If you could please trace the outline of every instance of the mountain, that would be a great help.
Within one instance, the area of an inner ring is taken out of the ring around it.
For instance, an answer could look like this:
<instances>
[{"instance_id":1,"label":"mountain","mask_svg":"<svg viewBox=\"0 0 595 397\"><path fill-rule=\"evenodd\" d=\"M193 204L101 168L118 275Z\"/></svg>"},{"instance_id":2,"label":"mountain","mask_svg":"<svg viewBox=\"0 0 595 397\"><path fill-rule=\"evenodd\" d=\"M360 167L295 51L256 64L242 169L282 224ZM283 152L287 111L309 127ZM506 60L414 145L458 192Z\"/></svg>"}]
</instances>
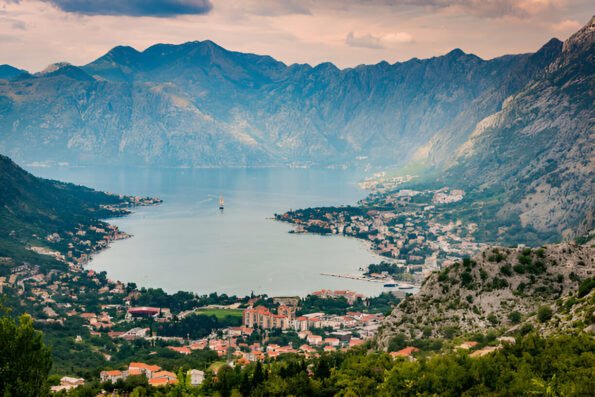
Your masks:
<instances>
[{"instance_id":1,"label":"mountain","mask_svg":"<svg viewBox=\"0 0 595 397\"><path fill-rule=\"evenodd\" d=\"M493 229L511 219L518 220L523 227L529 227L540 233L552 233L569 239L593 229L594 205L593 185L595 166L595 120L593 111L595 95L595 17L586 26L564 42L561 52L541 74L504 102L502 109L478 123L467 142L460 146L454 161L447 170L445 178L453 184L462 184L472 189L484 205L482 217L495 225ZM506 235L509 230L500 227L498 233Z\"/></svg>"},{"instance_id":2,"label":"mountain","mask_svg":"<svg viewBox=\"0 0 595 397\"><path fill-rule=\"evenodd\" d=\"M0 65L0 80L14 80L15 78L28 75L27 71L16 68L10 65L4 64L5 65Z\"/></svg>"},{"instance_id":3,"label":"mountain","mask_svg":"<svg viewBox=\"0 0 595 397\"><path fill-rule=\"evenodd\" d=\"M105 205L118 206L124 204L128 198L96 191L85 187L36 177L21 168L6 156L0 155L0 228L0 258L10 258L11 263L16 264L27 262L58 267L63 265L49 256L36 254L26 247L35 246L67 252L69 248L60 246L66 242L66 234L91 225L105 225L97 220L115 216L125 212L110 210L104 207ZM55 233L62 237L54 240L46 237ZM0 272L3 276L7 266L0 266Z\"/></svg>"},{"instance_id":4,"label":"mountain","mask_svg":"<svg viewBox=\"0 0 595 397\"><path fill-rule=\"evenodd\" d=\"M591 292L594 286L593 271L595 264L595 247L565 243L536 249L520 248L491 247L471 259L467 259L432 274L426 279L418 294L410 296L400 303L386 319L378 338L379 345L386 348L395 334L408 338L449 337L479 333L485 334L489 331L512 332L528 326L547 334L563 330L567 333L592 328L595 292Z\"/></svg>"},{"instance_id":5,"label":"mountain","mask_svg":"<svg viewBox=\"0 0 595 397\"><path fill-rule=\"evenodd\" d=\"M385 62L345 69L326 63L315 66L295 64L288 66L270 57L229 51L210 41L199 41L176 45L157 44L141 52L129 47L116 47L90 64L78 67L60 62L43 72L15 81L0 81L0 150L19 161L61 161L84 164L143 164L169 166L241 166L280 165L296 162L313 162L319 164L352 164L356 157L367 157L369 163L381 165L403 163L415 157L438 167L451 158L457 147L466 141L478 122L501 109L504 99L517 92L553 61L561 52L561 42L552 40L536 53L506 56L485 60L457 49L443 56L423 60L415 59L391 65Z\"/></svg>"}]
</instances>

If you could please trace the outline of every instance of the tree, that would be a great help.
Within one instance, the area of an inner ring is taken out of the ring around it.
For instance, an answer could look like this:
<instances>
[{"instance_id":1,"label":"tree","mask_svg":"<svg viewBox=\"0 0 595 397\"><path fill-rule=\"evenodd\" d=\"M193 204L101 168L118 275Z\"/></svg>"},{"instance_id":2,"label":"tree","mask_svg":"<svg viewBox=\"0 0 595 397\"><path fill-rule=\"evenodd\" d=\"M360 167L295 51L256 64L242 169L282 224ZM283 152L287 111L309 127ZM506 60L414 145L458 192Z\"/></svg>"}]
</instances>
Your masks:
<instances>
[{"instance_id":1,"label":"tree","mask_svg":"<svg viewBox=\"0 0 595 397\"><path fill-rule=\"evenodd\" d=\"M0 395L8 397L35 397L47 395L49 391L47 379L52 365L50 350L43 344L41 332L37 331L33 328L33 322L30 316L24 315L16 321L5 313L0 318Z\"/></svg>"},{"instance_id":2,"label":"tree","mask_svg":"<svg viewBox=\"0 0 595 397\"><path fill-rule=\"evenodd\" d=\"M264 381L264 374L262 364L260 361L257 361L252 378L252 388L256 387Z\"/></svg>"}]
</instances>

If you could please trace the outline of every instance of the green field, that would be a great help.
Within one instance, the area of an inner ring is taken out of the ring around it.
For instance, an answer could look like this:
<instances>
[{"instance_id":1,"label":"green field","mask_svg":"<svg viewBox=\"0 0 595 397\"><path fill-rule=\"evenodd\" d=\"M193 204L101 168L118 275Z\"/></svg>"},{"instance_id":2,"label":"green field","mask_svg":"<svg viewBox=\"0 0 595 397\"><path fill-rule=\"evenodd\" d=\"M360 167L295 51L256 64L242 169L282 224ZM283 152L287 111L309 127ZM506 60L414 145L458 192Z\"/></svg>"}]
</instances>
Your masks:
<instances>
[{"instance_id":1,"label":"green field","mask_svg":"<svg viewBox=\"0 0 595 397\"><path fill-rule=\"evenodd\" d=\"M242 316L243 310L239 309L205 309L201 310L196 310L196 314L204 315L213 316L217 317L217 319L222 319L228 316L237 317L241 318Z\"/></svg>"}]
</instances>

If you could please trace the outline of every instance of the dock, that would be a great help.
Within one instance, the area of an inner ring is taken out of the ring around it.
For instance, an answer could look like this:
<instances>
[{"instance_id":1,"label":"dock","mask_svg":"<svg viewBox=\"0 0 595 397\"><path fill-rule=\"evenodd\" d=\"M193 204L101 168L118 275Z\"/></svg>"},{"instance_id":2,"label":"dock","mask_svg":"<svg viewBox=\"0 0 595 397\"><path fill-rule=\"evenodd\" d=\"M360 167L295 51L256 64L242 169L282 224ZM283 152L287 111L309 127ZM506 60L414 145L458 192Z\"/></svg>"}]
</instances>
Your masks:
<instances>
[{"instance_id":1,"label":"dock","mask_svg":"<svg viewBox=\"0 0 595 397\"><path fill-rule=\"evenodd\" d=\"M374 278L367 277L363 275L354 275L346 274L330 273L322 272L321 275L325 276L363 281L374 283L389 284L395 284L395 288L406 290L412 290L418 288L415 285L395 280L386 280Z\"/></svg>"},{"instance_id":2,"label":"dock","mask_svg":"<svg viewBox=\"0 0 595 397\"><path fill-rule=\"evenodd\" d=\"M341 278L358 280L361 281L373 282L378 283L383 283L386 281L371 278L363 276L364 275L347 275L332 273L319 273L324 276L325 276Z\"/></svg>"}]
</instances>

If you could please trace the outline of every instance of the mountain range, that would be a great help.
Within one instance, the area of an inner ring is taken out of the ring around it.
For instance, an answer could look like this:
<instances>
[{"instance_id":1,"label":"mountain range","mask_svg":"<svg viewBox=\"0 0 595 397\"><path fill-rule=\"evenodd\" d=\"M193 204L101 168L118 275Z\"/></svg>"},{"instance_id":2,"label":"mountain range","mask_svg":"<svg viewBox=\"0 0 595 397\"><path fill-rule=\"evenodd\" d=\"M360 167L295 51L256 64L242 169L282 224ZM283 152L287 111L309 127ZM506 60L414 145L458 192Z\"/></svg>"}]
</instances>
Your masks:
<instances>
[{"instance_id":1,"label":"mountain range","mask_svg":"<svg viewBox=\"0 0 595 397\"><path fill-rule=\"evenodd\" d=\"M535 53L503 56L488 61L456 49L442 56L390 64L386 62L341 69L328 62L313 67L306 64L287 65L270 57L229 51L210 41L198 41L177 45L157 44L141 52L129 47L116 47L89 64L78 67L63 62L51 65L40 73L30 74L8 66L0 67L0 151L19 162L48 161L76 164L106 164L203 167L218 166L276 166L294 163L311 163L323 165L352 164L358 160L375 165L401 164L413 159L438 167L447 164L484 118L502 110L506 98L518 93L539 76L562 54L562 42L554 38Z\"/></svg>"},{"instance_id":2,"label":"mountain range","mask_svg":"<svg viewBox=\"0 0 595 397\"><path fill-rule=\"evenodd\" d=\"M419 164L423 174L438 175L434 183L465 189L476 210L470 218L492 234L484 239L494 241L493 234L514 236L514 229L536 232L533 240L551 241L583 235L593 228L594 210L593 195L595 123L595 23L593 18L581 29L564 42L552 39L534 53L502 56L488 61L456 49L440 57L390 64L386 62L343 69L327 62L313 67L306 64L287 65L270 57L229 51L208 40L177 45L157 44L141 52L129 47L116 47L90 64L78 67L61 61L34 75L7 65L0 66L0 151L18 162L63 162L72 164L195 167L281 166L303 164L326 166L362 164L386 168L406 164Z\"/></svg>"}]
</instances>

